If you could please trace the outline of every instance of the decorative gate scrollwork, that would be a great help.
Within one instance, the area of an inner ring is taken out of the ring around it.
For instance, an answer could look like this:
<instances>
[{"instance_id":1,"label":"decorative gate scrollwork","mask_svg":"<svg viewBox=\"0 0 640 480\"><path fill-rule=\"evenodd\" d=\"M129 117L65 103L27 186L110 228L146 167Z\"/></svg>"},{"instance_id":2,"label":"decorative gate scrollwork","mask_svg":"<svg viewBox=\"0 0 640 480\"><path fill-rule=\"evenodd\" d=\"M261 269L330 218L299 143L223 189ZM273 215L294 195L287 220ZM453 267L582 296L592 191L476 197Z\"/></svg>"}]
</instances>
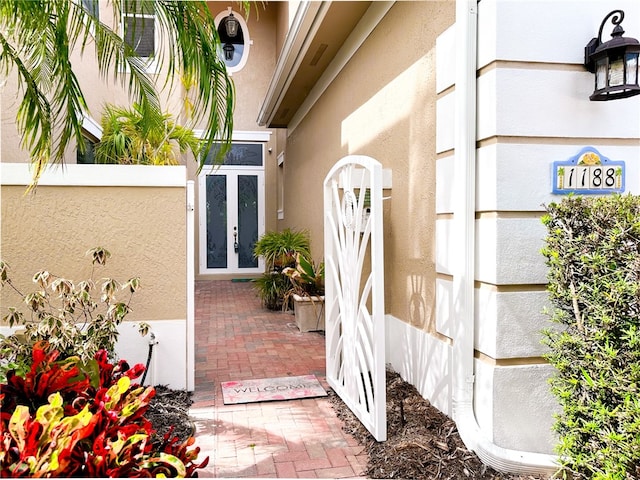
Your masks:
<instances>
[{"instance_id":1,"label":"decorative gate scrollwork","mask_svg":"<svg viewBox=\"0 0 640 480\"><path fill-rule=\"evenodd\" d=\"M384 306L384 275L382 193L382 168L379 162L369 157L352 155L344 158L335 164L324 180L324 213L325 288L326 372L328 383L378 441L386 440L385 343Z\"/></svg>"}]
</instances>

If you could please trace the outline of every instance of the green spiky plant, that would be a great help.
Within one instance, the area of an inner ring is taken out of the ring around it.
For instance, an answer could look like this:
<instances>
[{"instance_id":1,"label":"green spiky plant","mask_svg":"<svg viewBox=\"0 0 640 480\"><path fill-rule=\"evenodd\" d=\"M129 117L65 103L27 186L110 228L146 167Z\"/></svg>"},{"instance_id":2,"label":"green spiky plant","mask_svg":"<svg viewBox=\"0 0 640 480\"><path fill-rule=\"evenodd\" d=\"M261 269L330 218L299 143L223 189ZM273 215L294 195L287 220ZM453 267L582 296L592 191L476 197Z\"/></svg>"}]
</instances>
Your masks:
<instances>
[{"instance_id":1,"label":"green spiky plant","mask_svg":"<svg viewBox=\"0 0 640 480\"><path fill-rule=\"evenodd\" d=\"M283 309L284 299L290 287L289 279L280 272L270 271L272 272L266 272L261 276L253 280L253 284L262 302L263 306L271 310L278 310Z\"/></svg>"},{"instance_id":2,"label":"green spiky plant","mask_svg":"<svg viewBox=\"0 0 640 480\"><path fill-rule=\"evenodd\" d=\"M263 304L270 309L288 308L288 302L284 299L291 287L288 277L282 273L286 267L295 267L298 253L309 257L310 247L310 240L309 233L305 230L296 230L286 229L280 232L274 231L267 232L259 238L254 247L254 253L255 257L262 256L265 260L265 273L260 277L254 280L254 286Z\"/></svg>"},{"instance_id":3,"label":"green spiky plant","mask_svg":"<svg viewBox=\"0 0 640 480\"><path fill-rule=\"evenodd\" d=\"M140 164L153 165L175 165L180 164L178 154L189 151L197 159L200 146L200 141L195 135L192 129L177 125L170 114L163 114L160 123L153 121L150 127L140 105L135 104L130 108L118 107L114 105L106 105L101 120L102 136L95 149L95 159L97 163Z\"/></svg>"},{"instance_id":4,"label":"green spiky plant","mask_svg":"<svg viewBox=\"0 0 640 480\"><path fill-rule=\"evenodd\" d=\"M286 229L280 232L275 231L267 232L261 236L255 244L254 249L254 254L256 257L261 256L265 259L266 269L268 271L275 270L279 271L288 266L295 266L297 253L309 256L310 252L310 240L308 231L304 230L296 230Z\"/></svg>"}]
</instances>

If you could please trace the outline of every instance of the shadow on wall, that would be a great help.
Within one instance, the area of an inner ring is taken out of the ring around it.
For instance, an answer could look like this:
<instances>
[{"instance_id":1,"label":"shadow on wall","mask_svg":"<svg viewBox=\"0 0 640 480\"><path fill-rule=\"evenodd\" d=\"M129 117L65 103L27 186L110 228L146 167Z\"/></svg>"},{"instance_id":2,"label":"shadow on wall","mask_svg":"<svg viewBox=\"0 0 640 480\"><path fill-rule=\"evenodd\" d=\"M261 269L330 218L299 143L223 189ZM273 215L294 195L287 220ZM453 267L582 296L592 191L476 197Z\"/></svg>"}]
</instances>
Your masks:
<instances>
[{"instance_id":1,"label":"shadow on wall","mask_svg":"<svg viewBox=\"0 0 640 480\"><path fill-rule=\"evenodd\" d=\"M433 316L435 308L434 309L433 301L428 315L426 314L427 304L425 297L425 279L424 275L412 274L409 277L410 292L409 299L409 324L420 329L424 329L428 320Z\"/></svg>"},{"instance_id":2,"label":"shadow on wall","mask_svg":"<svg viewBox=\"0 0 640 480\"><path fill-rule=\"evenodd\" d=\"M407 278L411 291L409 295L408 316L407 322L390 315L386 315L387 327L387 360L404 379L415 386L421 395L429 399L434 406L449 415L451 410L451 349L448 343L435 337L435 300L428 300L427 291L428 282L424 274L413 273Z\"/></svg>"},{"instance_id":3,"label":"shadow on wall","mask_svg":"<svg viewBox=\"0 0 640 480\"><path fill-rule=\"evenodd\" d=\"M395 347L390 349L388 358L393 368L408 382L415 386L422 396L430 400L433 405L447 415L451 415L451 348L445 343L438 340L430 335L388 315L387 320L389 344Z\"/></svg>"}]
</instances>

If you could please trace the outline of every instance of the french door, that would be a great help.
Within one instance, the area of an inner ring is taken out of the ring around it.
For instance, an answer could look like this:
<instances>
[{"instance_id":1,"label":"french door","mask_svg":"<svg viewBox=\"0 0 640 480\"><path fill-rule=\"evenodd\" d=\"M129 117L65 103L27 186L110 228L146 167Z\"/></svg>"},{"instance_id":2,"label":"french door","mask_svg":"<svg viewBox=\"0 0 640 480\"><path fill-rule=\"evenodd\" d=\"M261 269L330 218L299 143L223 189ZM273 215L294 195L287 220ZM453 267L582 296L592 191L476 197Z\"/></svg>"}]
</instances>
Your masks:
<instances>
[{"instance_id":1,"label":"french door","mask_svg":"<svg viewBox=\"0 0 640 480\"><path fill-rule=\"evenodd\" d=\"M202 173L199 178L199 247L200 274L215 273L225 274L244 273L251 274L264 272L264 263L262 259L253 257L254 244L264 232L264 169L250 169L239 167L220 166L210 172Z\"/></svg>"}]
</instances>

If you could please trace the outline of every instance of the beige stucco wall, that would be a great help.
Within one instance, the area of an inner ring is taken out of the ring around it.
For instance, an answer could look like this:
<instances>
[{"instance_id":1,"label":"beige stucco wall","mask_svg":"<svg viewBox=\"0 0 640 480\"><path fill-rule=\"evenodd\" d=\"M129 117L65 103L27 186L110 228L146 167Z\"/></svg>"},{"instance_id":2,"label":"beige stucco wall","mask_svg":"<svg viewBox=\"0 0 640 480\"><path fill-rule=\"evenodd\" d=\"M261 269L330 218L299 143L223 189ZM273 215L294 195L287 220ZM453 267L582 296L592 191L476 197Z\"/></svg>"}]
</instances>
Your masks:
<instances>
[{"instance_id":1,"label":"beige stucco wall","mask_svg":"<svg viewBox=\"0 0 640 480\"><path fill-rule=\"evenodd\" d=\"M0 257L11 266L11 278L22 291L36 291L30 279L36 271L46 269L52 273L77 281L87 279L91 273L90 259L84 255L91 248L101 246L109 250L112 256L105 267L99 267L95 275L96 280L111 276L123 282L134 276L140 277L142 287L131 302L132 311L127 320L173 320L186 318L186 233L185 218L186 206L185 189L177 187L97 187L39 186L35 194L25 195L25 186L4 186L1 191L2 227L0 233ZM2 288L0 311L6 312L6 307L18 305L17 296L8 294L8 288Z\"/></svg>"},{"instance_id":2,"label":"beige stucco wall","mask_svg":"<svg viewBox=\"0 0 640 480\"><path fill-rule=\"evenodd\" d=\"M308 228L312 236L312 252L317 261L321 258L323 246L322 181L331 166L342 157L351 154L368 155L380 161L384 167L392 170L393 188L388 193L392 198L385 202L385 299L387 312L422 329L431 329L435 299L434 231L435 219L435 41L437 36L454 22L454 1L436 2L399 2L395 4L306 117L288 137L286 148L285 218L282 225L294 228Z\"/></svg>"}]
</instances>

